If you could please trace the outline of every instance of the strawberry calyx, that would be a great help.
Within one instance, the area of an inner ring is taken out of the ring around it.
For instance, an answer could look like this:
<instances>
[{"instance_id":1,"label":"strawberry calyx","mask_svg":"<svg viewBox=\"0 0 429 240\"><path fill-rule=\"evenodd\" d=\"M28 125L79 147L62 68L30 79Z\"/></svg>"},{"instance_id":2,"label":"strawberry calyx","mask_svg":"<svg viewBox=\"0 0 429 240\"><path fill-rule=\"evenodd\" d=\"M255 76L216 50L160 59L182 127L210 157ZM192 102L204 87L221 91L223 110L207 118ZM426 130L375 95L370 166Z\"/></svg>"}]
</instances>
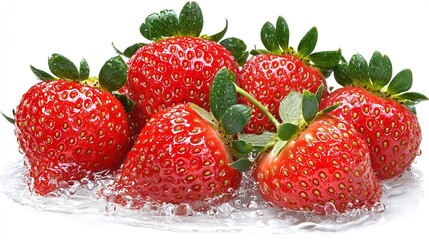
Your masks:
<instances>
[{"instance_id":1,"label":"strawberry calyx","mask_svg":"<svg viewBox=\"0 0 429 240\"><path fill-rule=\"evenodd\" d=\"M240 65L244 64L249 54L245 43L240 39L233 37L225 39L221 41L228 29L228 21L226 20L225 27L217 33L213 35L201 35L204 23L202 11L197 2L186 2L178 16L174 10L163 10L158 13L153 13L146 17L145 22L140 25L140 32L143 37L151 41L157 41L165 38L186 36L205 39L217 42L229 50ZM128 47L122 52L113 46L117 53L129 58L140 48L146 45L146 43L137 43Z\"/></svg>"},{"instance_id":2,"label":"strawberry calyx","mask_svg":"<svg viewBox=\"0 0 429 240\"><path fill-rule=\"evenodd\" d=\"M329 76L337 65L341 58L341 49L334 51L313 52L316 46L318 37L318 32L316 27L312 27L303 37L300 41L297 50L289 45L289 40L290 34L288 25L285 19L281 15L277 19L275 27L271 22L267 21L261 29L260 37L265 49L251 49L250 54L254 55L263 54L286 55L292 55L298 57L301 61L318 69L323 73L325 77Z\"/></svg>"},{"instance_id":3,"label":"strawberry calyx","mask_svg":"<svg viewBox=\"0 0 429 240\"><path fill-rule=\"evenodd\" d=\"M409 92L412 86L413 78L411 69L404 69L399 72L392 78L392 63L387 55L382 55L379 51L375 51L368 63L362 55L358 53L352 56L348 64L345 59L342 59L340 63L336 68L333 75L338 83L343 86L355 86L363 88L382 98L390 98L401 104L402 104L415 113L415 105L424 100L429 100L425 95L417 92Z\"/></svg>"},{"instance_id":4,"label":"strawberry calyx","mask_svg":"<svg viewBox=\"0 0 429 240\"><path fill-rule=\"evenodd\" d=\"M237 103L237 94L233 82L235 82L235 75L225 67L224 67L218 71L218 72L214 78L213 83L210 89L210 112L208 112L204 109L192 103L191 107L204 119L209 123L218 131L219 135L231 149L235 159L239 159L232 163L232 166L238 165L234 167L239 170L246 167L240 166L245 155L242 149L246 147L244 145L240 150L240 143L237 144L236 135L243 130L250 120L251 114L251 108L245 105Z\"/></svg>"},{"instance_id":5,"label":"strawberry calyx","mask_svg":"<svg viewBox=\"0 0 429 240\"><path fill-rule=\"evenodd\" d=\"M127 97L117 92L127 81L128 67L127 65L120 56L116 56L109 59L105 62L100 71L98 76L90 76L90 69L86 60L82 59L80 62L79 68L70 60L66 57L60 54L54 53L48 60L48 65L52 74L49 73L30 65L31 70L40 81L54 81L60 79L73 82L77 82L88 85L95 88L99 88L112 94L120 101L126 111L129 112L133 107L134 103Z\"/></svg>"},{"instance_id":6,"label":"strawberry calyx","mask_svg":"<svg viewBox=\"0 0 429 240\"><path fill-rule=\"evenodd\" d=\"M235 104L235 97L237 93L245 97L264 113L277 128L277 133L265 132L262 134L241 134L237 127L238 139L232 141L232 145L235 152L242 156L230 165L242 172L249 170L254 161L258 157L260 153L270 150L271 154L277 156L285 145L291 140L297 137L314 119L331 111L337 108L340 103L328 107L319 111L319 104L321 99L324 86L320 86L315 94L314 94L305 89L302 93L293 91L283 99L280 105L279 114L282 122L279 122L273 114L255 98L235 84L235 75L229 70L225 69L221 69L217 74L213 83L213 89L218 89L211 92L210 96L213 116L217 116L221 115L217 111L225 111L228 105ZM236 119L231 119L237 122L242 122L236 116Z\"/></svg>"}]
</instances>

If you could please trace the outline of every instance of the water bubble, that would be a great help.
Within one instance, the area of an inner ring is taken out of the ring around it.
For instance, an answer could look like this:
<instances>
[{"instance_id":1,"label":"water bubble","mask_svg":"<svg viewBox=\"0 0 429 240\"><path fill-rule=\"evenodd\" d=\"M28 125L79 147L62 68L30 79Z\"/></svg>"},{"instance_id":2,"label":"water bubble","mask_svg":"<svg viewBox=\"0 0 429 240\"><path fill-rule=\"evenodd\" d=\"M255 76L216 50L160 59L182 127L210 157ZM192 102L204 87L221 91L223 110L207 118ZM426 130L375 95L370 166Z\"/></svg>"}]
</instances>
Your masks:
<instances>
[{"instance_id":1,"label":"water bubble","mask_svg":"<svg viewBox=\"0 0 429 240\"><path fill-rule=\"evenodd\" d=\"M150 202L146 202L140 210L142 214L148 213L152 211L154 208L153 204Z\"/></svg>"},{"instance_id":2,"label":"water bubble","mask_svg":"<svg viewBox=\"0 0 429 240\"><path fill-rule=\"evenodd\" d=\"M106 204L105 210L105 214L110 215L112 215L116 210L116 204L115 204L111 202L110 202Z\"/></svg>"},{"instance_id":3,"label":"water bubble","mask_svg":"<svg viewBox=\"0 0 429 240\"><path fill-rule=\"evenodd\" d=\"M377 213L381 213L385 211L385 205L383 203L379 202L375 203L373 207L373 211Z\"/></svg>"},{"instance_id":4,"label":"water bubble","mask_svg":"<svg viewBox=\"0 0 429 240\"><path fill-rule=\"evenodd\" d=\"M174 216L175 214L175 205L171 203L167 203L169 204L164 204L158 208L158 215L163 216L161 215L170 216Z\"/></svg>"},{"instance_id":5,"label":"water bubble","mask_svg":"<svg viewBox=\"0 0 429 240\"><path fill-rule=\"evenodd\" d=\"M230 217L233 211L233 207L229 204L226 203L221 205L216 208L215 217L218 218L226 218Z\"/></svg>"},{"instance_id":6,"label":"water bubble","mask_svg":"<svg viewBox=\"0 0 429 240\"><path fill-rule=\"evenodd\" d=\"M60 188L58 192L58 196L66 200L70 199L70 191L69 193L68 189L62 188Z\"/></svg>"},{"instance_id":7,"label":"water bubble","mask_svg":"<svg viewBox=\"0 0 429 240\"><path fill-rule=\"evenodd\" d=\"M234 207L236 208L240 208L243 207L241 199L237 199L232 203L234 203Z\"/></svg>"},{"instance_id":8,"label":"water bubble","mask_svg":"<svg viewBox=\"0 0 429 240\"><path fill-rule=\"evenodd\" d=\"M264 214L264 212L262 210L258 209L257 211L256 209L256 214L258 217L262 217Z\"/></svg>"},{"instance_id":9,"label":"water bubble","mask_svg":"<svg viewBox=\"0 0 429 240\"><path fill-rule=\"evenodd\" d=\"M324 209L325 213L329 216L333 216L338 214L338 212L335 206L332 202L327 202L324 207Z\"/></svg>"},{"instance_id":10,"label":"water bubble","mask_svg":"<svg viewBox=\"0 0 429 240\"><path fill-rule=\"evenodd\" d=\"M250 201L248 205L248 209L255 210L253 209L258 209L259 208L258 204L255 200L251 200L253 201Z\"/></svg>"},{"instance_id":11,"label":"water bubble","mask_svg":"<svg viewBox=\"0 0 429 240\"><path fill-rule=\"evenodd\" d=\"M416 154L416 156L421 156L422 154L422 150L419 148Z\"/></svg>"},{"instance_id":12,"label":"water bubble","mask_svg":"<svg viewBox=\"0 0 429 240\"><path fill-rule=\"evenodd\" d=\"M88 189L90 191L94 190L96 186L97 185L93 182L89 181L86 185L84 185L86 189Z\"/></svg>"},{"instance_id":13,"label":"water bubble","mask_svg":"<svg viewBox=\"0 0 429 240\"><path fill-rule=\"evenodd\" d=\"M131 208L133 200L133 198L131 196L127 195L123 198L125 198L125 202L126 202L125 208Z\"/></svg>"},{"instance_id":14,"label":"water bubble","mask_svg":"<svg viewBox=\"0 0 429 240\"><path fill-rule=\"evenodd\" d=\"M184 216L192 216L193 214L193 212L191 208L188 204L182 204L178 205L175 209L175 215Z\"/></svg>"}]
</instances>

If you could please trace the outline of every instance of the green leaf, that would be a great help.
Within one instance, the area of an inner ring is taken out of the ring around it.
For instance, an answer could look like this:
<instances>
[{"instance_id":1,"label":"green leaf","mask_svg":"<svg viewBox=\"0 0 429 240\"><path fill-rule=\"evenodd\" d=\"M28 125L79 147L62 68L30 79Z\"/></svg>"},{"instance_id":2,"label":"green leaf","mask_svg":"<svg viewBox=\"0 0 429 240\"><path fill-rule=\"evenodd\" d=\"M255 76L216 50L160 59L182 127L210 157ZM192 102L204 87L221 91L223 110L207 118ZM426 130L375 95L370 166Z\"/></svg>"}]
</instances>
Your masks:
<instances>
[{"instance_id":1,"label":"green leaf","mask_svg":"<svg viewBox=\"0 0 429 240\"><path fill-rule=\"evenodd\" d=\"M261 134L238 134L238 139L250 144L254 147L264 147L268 145L276 139L276 133L265 131Z\"/></svg>"},{"instance_id":2,"label":"green leaf","mask_svg":"<svg viewBox=\"0 0 429 240\"><path fill-rule=\"evenodd\" d=\"M283 122L285 123L289 123L298 124L300 120L301 118L302 120L302 94L298 92L294 91L292 91L280 102L279 111L279 115Z\"/></svg>"},{"instance_id":3,"label":"green leaf","mask_svg":"<svg viewBox=\"0 0 429 240\"><path fill-rule=\"evenodd\" d=\"M226 23L224 29L218 33L215 34L210 36L209 36L208 40L209 39L215 42L219 42L224 36L227 31L228 27L228 21L226 20L225 19Z\"/></svg>"},{"instance_id":4,"label":"green leaf","mask_svg":"<svg viewBox=\"0 0 429 240\"><path fill-rule=\"evenodd\" d=\"M126 95L122 94L113 93L113 96L119 100L124 108L124 109L127 113L131 112L135 105L135 103L129 98Z\"/></svg>"},{"instance_id":5,"label":"green leaf","mask_svg":"<svg viewBox=\"0 0 429 240\"><path fill-rule=\"evenodd\" d=\"M163 37L168 37L173 36L178 34L180 30L179 27L179 22L178 18L176 14L173 10L164 10L159 13L152 13L145 19L145 23L141 25L140 30L141 34L146 38L150 40L155 40L159 39Z\"/></svg>"},{"instance_id":6,"label":"green leaf","mask_svg":"<svg viewBox=\"0 0 429 240\"><path fill-rule=\"evenodd\" d=\"M251 116L251 110L248 106L240 104L236 104L229 107L224 113L221 118L221 123L224 130L227 135L232 135L242 131L249 121Z\"/></svg>"},{"instance_id":7,"label":"green leaf","mask_svg":"<svg viewBox=\"0 0 429 240\"><path fill-rule=\"evenodd\" d=\"M278 128L277 134L280 139L284 141L288 141L298 132L299 128L297 125L290 123L283 123L285 124L281 124Z\"/></svg>"},{"instance_id":8,"label":"green leaf","mask_svg":"<svg viewBox=\"0 0 429 240\"><path fill-rule=\"evenodd\" d=\"M328 113L338 108L342 103L340 102L337 103L331 106L329 106L325 108L321 111L323 115L324 114Z\"/></svg>"},{"instance_id":9,"label":"green leaf","mask_svg":"<svg viewBox=\"0 0 429 240\"><path fill-rule=\"evenodd\" d=\"M217 120L221 121L220 120L227 109L231 106L237 103L237 97L235 87L233 82L235 82L235 75L229 70L224 67L219 71L214 78L212 86L210 90L210 107L211 111Z\"/></svg>"},{"instance_id":10,"label":"green leaf","mask_svg":"<svg viewBox=\"0 0 429 240\"><path fill-rule=\"evenodd\" d=\"M125 49L122 55L123 55L128 58L130 58L142 47L146 45L145 43L137 43L135 44L134 44L130 46Z\"/></svg>"},{"instance_id":11,"label":"green leaf","mask_svg":"<svg viewBox=\"0 0 429 240\"><path fill-rule=\"evenodd\" d=\"M9 123L14 124L15 124L15 119L6 115L2 112L1 113L2 115ZM16 115L14 113L16 112L13 111L13 115Z\"/></svg>"},{"instance_id":12,"label":"green leaf","mask_svg":"<svg viewBox=\"0 0 429 240\"><path fill-rule=\"evenodd\" d=\"M67 58L59 54L52 54L52 56L48 59L48 63L50 71L56 76L60 78L70 80L77 81L79 78L79 73L77 68L75 64Z\"/></svg>"},{"instance_id":13,"label":"green leaf","mask_svg":"<svg viewBox=\"0 0 429 240\"><path fill-rule=\"evenodd\" d=\"M301 40L298 46L298 53L301 58L302 58L306 57L312 53L316 46L317 42L318 34L317 29L316 27L312 27Z\"/></svg>"},{"instance_id":14,"label":"green leaf","mask_svg":"<svg viewBox=\"0 0 429 240\"><path fill-rule=\"evenodd\" d=\"M334 69L338 64L341 58L341 49L340 49L336 51L329 51L317 52L313 53L309 56L310 60L314 63L314 66L318 68L329 69Z\"/></svg>"},{"instance_id":15,"label":"green leaf","mask_svg":"<svg viewBox=\"0 0 429 240\"><path fill-rule=\"evenodd\" d=\"M319 66L320 67L317 67L322 74L325 78L325 79L329 78L332 73L334 70L335 69L325 69Z\"/></svg>"},{"instance_id":16,"label":"green leaf","mask_svg":"<svg viewBox=\"0 0 429 240\"><path fill-rule=\"evenodd\" d=\"M387 55L382 55L379 51L375 51L372 56L369 63L369 76L372 82L374 90L379 90L381 89L388 84L391 79L392 75L392 65L390 60Z\"/></svg>"},{"instance_id":17,"label":"green leaf","mask_svg":"<svg viewBox=\"0 0 429 240\"><path fill-rule=\"evenodd\" d=\"M396 76L392 79L387 88L387 92L393 95L405 92L409 90L412 86L413 79L412 77L412 73L410 69L405 69L396 74Z\"/></svg>"},{"instance_id":18,"label":"green leaf","mask_svg":"<svg viewBox=\"0 0 429 240\"><path fill-rule=\"evenodd\" d=\"M246 154L250 153L253 149L252 145L241 140L233 140L232 143L233 149L237 152L241 154Z\"/></svg>"},{"instance_id":19,"label":"green leaf","mask_svg":"<svg viewBox=\"0 0 429 240\"><path fill-rule=\"evenodd\" d=\"M369 69L367 61L363 58L363 56L359 54L354 54L350 60L349 65L349 73L355 84L362 87L367 87L372 88L371 84L372 85L369 79Z\"/></svg>"},{"instance_id":20,"label":"green leaf","mask_svg":"<svg viewBox=\"0 0 429 240\"><path fill-rule=\"evenodd\" d=\"M310 123L315 117L318 111L318 105L319 105L316 97L312 93L307 90L305 90L303 91L302 100L302 112L304 119L307 123Z\"/></svg>"},{"instance_id":21,"label":"green leaf","mask_svg":"<svg viewBox=\"0 0 429 240\"><path fill-rule=\"evenodd\" d=\"M212 113L206 110L195 104L191 103L189 103L190 107L202 117L206 122L211 123L211 124L216 126L219 125L217 119L215 119Z\"/></svg>"},{"instance_id":22,"label":"green leaf","mask_svg":"<svg viewBox=\"0 0 429 240\"><path fill-rule=\"evenodd\" d=\"M316 94L315 93L316 98L318 101L318 103L320 103L323 93L324 89L324 85L322 83L318 88Z\"/></svg>"},{"instance_id":23,"label":"green leaf","mask_svg":"<svg viewBox=\"0 0 429 240\"><path fill-rule=\"evenodd\" d=\"M85 80L89 78L90 70L89 66L86 60L87 59L82 59L80 63L79 74L79 80L81 81Z\"/></svg>"},{"instance_id":24,"label":"green leaf","mask_svg":"<svg viewBox=\"0 0 429 240\"><path fill-rule=\"evenodd\" d=\"M334 73L334 77L337 83L341 85L342 86L352 86L353 84L353 80L350 74L349 67L350 66L346 63L341 63L335 68Z\"/></svg>"},{"instance_id":25,"label":"green leaf","mask_svg":"<svg viewBox=\"0 0 429 240\"><path fill-rule=\"evenodd\" d=\"M30 64L30 68L34 74L35 74L38 79L42 81L55 80L55 77L48 73L42 70L36 68L31 65Z\"/></svg>"},{"instance_id":26,"label":"green leaf","mask_svg":"<svg viewBox=\"0 0 429 240\"><path fill-rule=\"evenodd\" d=\"M290 34L288 26L286 21L283 17L279 16L276 23L276 33L278 44L281 48L282 48L283 52L287 52L289 49L289 38Z\"/></svg>"},{"instance_id":27,"label":"green leaf","mask_svg":"<svg viewBox=\"0 0 429 240\"><path fill-rule=\"evenodd\" d=\"M246 61L248 57L249 53L249 52L245 50L247 49L247 45L240 39L233 37L222 40L219 44L221 45L231 52L231 53L236 60L239 65L243 65Z\"/></svg>"},{"instance_id":28,"label":"green leaf","mask_svg":"<svg viewBox=\"0 0 429 240\"><path fill-rule=\"evenodd\" d=\"M180 32L182 36L187 36L196 37L200 36L203 26L203 15L201 10L199 6L196 2L187 2L182 9L179 16L179 22Z\"/></svg>"},{"instance_id":29,"label":"green leaf","mask_svg":"<svg viewBox=\"0 0 429 240\"><path fill-rule=\"evenodd\" d=\"M238 160L231 163L230 162L230 166L237 170L241 172L245 172L251 168L252 164L252 162L246 158L242 158Z\"/></svg>"},{"instance_id":30,"label":"green leaf","mask_svg":"<svg viewBox=\"0 0 429 240\"><path fill-rule=\"evenodd\" d=\"M288 142L289 141L278 140L274 145L270 153L272 156L276 157L286 145Z\"/></svg>"},{"instance_id":31,"label":"green leaf","mask_svg":"<svg viewBox=\"0 0 429 240\"><path fill-rule=\"evenodd\" d=\"M422 101L424 101L429 100L429 98L424 95L420 93L414 92L406 92L395 96L393 97L401 103L402 103L406 105L415 105Z\"/></svg>"},{"instance_id":32,"label":"green leaf","mask_svg":"<svg viewBox=\"0 0 429 240\"><path fill-rule=\"evenodd\" d=\"M101 69L99 75L99 81L101 88L105 90L110 92L118 90L126 83L127 79L128 71L128 67L127 65L120 56L116 56L111 58L112 59L107 60Z\"/></svg>"},{"instance_id":33,"label":"green leaf","mask_svg":"<svg viewBox=\"0 0 429 240\"><path fill-rule=\"evenodd\" d=\"M261 37L261 40L265 48L270 52L279 54L282 52L279 46L279 43L277 38L276 29L271 22L266 22L263 26L260 33Z\"/></svg>"}]
</instances>

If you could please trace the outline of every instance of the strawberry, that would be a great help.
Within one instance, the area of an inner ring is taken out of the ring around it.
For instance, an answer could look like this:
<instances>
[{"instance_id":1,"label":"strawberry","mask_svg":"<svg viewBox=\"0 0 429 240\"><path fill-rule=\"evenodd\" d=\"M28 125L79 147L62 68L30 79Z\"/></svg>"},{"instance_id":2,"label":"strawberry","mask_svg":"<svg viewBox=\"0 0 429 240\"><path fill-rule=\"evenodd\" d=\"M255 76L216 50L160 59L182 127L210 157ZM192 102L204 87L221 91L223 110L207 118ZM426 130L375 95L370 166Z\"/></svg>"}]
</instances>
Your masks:
<instances>
[{"instance_id":1,"label":"strawberry","mask_svg":"<svg viewBox=\"0 0 429 240\"><path fill-rule=\"evenodd\" d=\"M120 57L114 57L107 61L100 72L99 79L95 77L89 77L89 68L85 60L81 62L79 71L70 60L59 54L53 54L49 59L49 66L51 70L58 78L54 77L48 73L31 66L32 70L42 82L33 85L23 96L17 108L14 121L15 125L15 131L19 145L25 156L26 160L25 164L29 167L30 187L36 193L43 196L61 187L66 187L69 180L80 180L85 177L91 178L95 174L118 169L130 147L129 127L124 108L119 100L114 97L110 92L119 89L126 80L126 65Z\"/></svg>"},{"instance_id":2,"label":"strawberry","mask_svg":"<svg viewBox=\"0 0 429 240\"><path fill-rule=\"evenodd\" d=\"M248 153L257 148L261 149L252 163L256 163L253 175L263 198L276 207L296 211L311 211L317 214L326 214L325 210L331 206L341 213L353 209L370 208L380 200L382 193L380 184L371 167L368 146L351 124L339 118L325 115L339 106L333 105L318 112L319 102L325 87L320 86L315 95L305 89L302 94L293 90L282 100L279 114L284 123L280 123L274 115L270 113L269 109L236 84L235 89L241 96L245 97L263 112L277 128L277 133L266 132L262 135L248 134L241 134L235 144L237 152ZM250 159L242 158L232 165L242 171L250 169L252 165ZM234 85L232 78L229 84Z\"/></svg>"},{"instance_id":3,"label":"strawberry","mask_svg":"<svg viewBox=\"0 0 429 240\"><path fill-rule=\"evenodd\" d=\"M133 208L142 208L146 202L182 204L188 204L196 210L201 210L202 205L222 203L234 197L241 180L241 173L229 165L235 160L230 148L232 135L242 130L250 117L250 109L243 105L235 104L236 97L234 89L228 92L233 94L223 98L224 89L213 86L213 92L210 102L214 116L194 104L180 104L161 110L153 115L142 130L119 172L112 187L114 194L106 197L111 201Z\"/></svg>"},{"instance_id":4,"label":"strawberry","mask_svg":"<svg viewBox=\"0 0 429 240\"><path fill-rule=\"evenodd\" d=\"M151 115L161 110L179 103L190 102L209 110L209 91L215 75L222 67L226 67L236 73L238 72L238 64L234 57L242 61L247 57L246 46L242 41L236 38L229 38L217 43L224 35L227 29L227 25L221 32L212 36L199 36L203 26L203 16L200 8L196 2L189 2L184 5L179 17L171 10L166 10L149 15L141 26L140 30L143 36L153 42L146 44L141 43L133 45L125 51L124 55L131 57L129 61L129 69L128 80L125 86L127 96L137 104L134 116L140 116L136 119L132 117L133 122L139 122L136 126L138 132Z\"/></svg>"},{"instance_id":5,"label":"strawberry","mask_svg":"<svg viewBox=\"0 0 429 240\"><path fill-rule=\"evenodd\" d=\"M340 64L334 73L337 82L345 87L340 88L323 98L320 105L322 108L333 103L341 102L340 107L328 114L340 117L352 124L366 141L370 149L372 166L378 178L383 180L396 178L403 174L410 166L420 151L419 147L422 140L421 129L417 117L413 112L417 103L428 98L421 94L413 92L406 92L412 87L412 72L408 69L401 70L392 80L392 64L387 56L375 51L369 63L359 54L354 55L348 64L344 62Z\"/></svg>"},{"instance_id":6,"label":"strawberry","mask_svg":"<svg viewBox=\"0 0 429 240\"><path fill-rule=\"evenodd\" d=\"M305 88L314 94L321 85L326 86L325 76L328 76L340 59L341 54L340 50L312 53L316 45L318 33L315 27L311 28L299 43L297 51L289 46L289 28L284 18L280 16L277 20L276 27L270 22L266 22L261 29L261 38L266 50L252 50L251 52L254 56L247 61L243 66L237 78L237 85L242 88L260 101L263 105L267 106L270 111L279 120L278 112L281 100L291 91L297 91L302 92ZM275 132L275 127L261 111L253 106L253 110L252 117L249 124L245 129L246 133L260 134L265 131ZM253 105L244 97L240 97L239 102L251 106ZM323 94L327 93L325 87Z\"/></svg>"}]
</instances>

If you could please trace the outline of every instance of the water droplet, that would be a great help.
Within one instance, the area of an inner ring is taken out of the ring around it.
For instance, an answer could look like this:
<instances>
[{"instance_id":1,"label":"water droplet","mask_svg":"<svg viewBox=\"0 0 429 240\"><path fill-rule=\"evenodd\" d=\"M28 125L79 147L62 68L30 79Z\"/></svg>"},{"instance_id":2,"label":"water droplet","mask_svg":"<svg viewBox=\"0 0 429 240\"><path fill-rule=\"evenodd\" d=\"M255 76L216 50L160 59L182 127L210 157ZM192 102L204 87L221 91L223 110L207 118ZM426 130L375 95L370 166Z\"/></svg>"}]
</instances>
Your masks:
<instances>
[{"instance_id":1,"label":"water droplet","mask_svg":"<svg viewBox=\"0 0 429 240\"><path fill-rule=\"evenodd\" d=\"M153 206L152 203L148 202L146 202L143 206L141 210L144 212L148 212L151 211Z\"/></svg>"},{"instance_id":2,"label":"water droplet","mask_svg":"<svg viewBox=\"0 0 429 240\"><path fill-rule=\"evenodd\" d=\"M218 218L227 218L231 215L233 211L233 207L229 204L225 203L217 207L215 213L215 217Z\"/></svg>"},{"instance_id":3,"label":"water droplet","mask_svg":"<svg viewBox=\"0 0 429 240\"><path fill-rule=\"evenodd\" d=\"M242 207L242 203L241 199L236 199L234 202L234 207L237 208L241 208Z\"/></svg>"},{"instance_id":4,"label":"water droplet","mask_svg":"<svg viewBox=\"0 0 429 240\"><path fill-rule=\"evenodd\" d=\"M329 202L327 202L324 207L325 213L329 216L333 216L338 214L338 210L337 212L335 205L333 203Z\"/></svg>"},{"instance_id":5,"label":"water droplet","mask_svg":"<svg viewBox=\"0 0 429 240\"><path fill-rule=\"evenodd\" d=\"M379 202L378 202L376 203L375 203L373 207L373 211L377 213L381 213L384 212L385 208L385 205L383 203Z\"/></svg>"},{"instance_id":6,"label":"water droplet","mask_svg":"<svg viewBox=\"0 0 429 240\"><path fill-rule=\"evenodd\" d=\"M175 210L175 215L184 216L192 216L193 214L193 212L191 208L188 204L181 204L177 206Z\"/></svg>"},{"instance_id":7,"label":"water droplet","mask_svg":"<svg viewBox=\"0 0 429 240\"><path fill-rule=\"evenodd\" d=\"M125 208L131 208L133 200L133 198L131 196L127 195L124 197L126 202Z\"/></svg>"},{"instance_id":8,"label":"water droplet","mask_svg":"<svg viewBox=\"0 0 429 240\"><path fill-rule=\"evenodd\" d=\"M115 204L111 202L110 202L106 204L105 210L105 214L110 215L112 215L116 210L116 204Z\"/></svg>"},{"instance_id":9,"label":"water droplet","mask_svg":"<svg viewBox=\"0 0 429 240\"><path fill-rule=\"evenodd\" d=\"M170 216L174 216L175 214L175 205L171 203L167 203L169 204L164 204L160 207L158 209L158 214L161 215Z\"/></svg>"},{"instance_id":10,"label":"water droplet","mask_svg":"<svg viewBox=\"0 0 429 240\"><path fill-rule=\"evenodd\" d=\"M260 209L256 210L256 214L259 218L260 217L264 215L264 212L261 210Z\"/></svg>"},{"instance_id":11,"label":"water droplet","mask_svg":"<svg viewBox=\"0 0 429 240\"><path fill-rule=\"evenodd\" d=\"M422 155L422 150L419 148L416 154L418 156Z\"/></svg>"},{"instance_id":12,"label":"water droplet","mask_svg":"<svg viewBox=\"0 0 429 240\"><path fill-rule=\"evenodd\" d=\"M255 201L253 200L249 202L248 207L250 209L258 209L258 203Z\"/></svg>"},{"instance_id":13,"label":"water droplet","mask_svg":"<svg viewBox=\"0 0 429 240\"><path fill-rule=\"evenodd\" d=\"M94 182L89 181L86 185L84 185L86 188L87 189L90 191L94 190L96 186Z\"/></svg>"}]
</instances>

